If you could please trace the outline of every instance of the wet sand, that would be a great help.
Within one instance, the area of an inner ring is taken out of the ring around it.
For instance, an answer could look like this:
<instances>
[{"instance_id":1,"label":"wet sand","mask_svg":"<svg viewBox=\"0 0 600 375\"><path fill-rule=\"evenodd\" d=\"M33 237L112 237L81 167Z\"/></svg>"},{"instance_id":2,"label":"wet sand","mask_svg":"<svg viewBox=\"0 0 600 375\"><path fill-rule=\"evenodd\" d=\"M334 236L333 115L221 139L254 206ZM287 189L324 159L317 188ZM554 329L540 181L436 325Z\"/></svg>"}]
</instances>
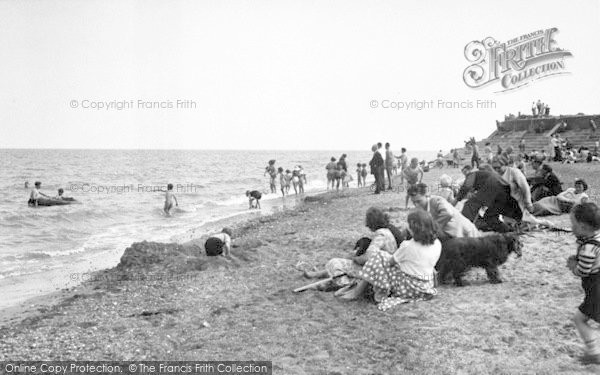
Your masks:
<instances>
[{"instance_id":1,"label":"wet sand","mask_svg":"<svg viewBox=\"0 0 600 375\"><path fill-rule=\"evenodd\" d=\"M0 357L20 359L129 360L272 360L275 373L281 374L514 373L587 373L600 371L600 366L583 366L578 361L583 346L570 319L583 296L579 280L565 268L566 258L575 252L574 238L568 234L538 231L523 237L523 258L512 257L500 268L504 284L489 284L483 270L472 270L465 279L472 284L465 287L441 286L437 297L430 301L406 304L383 313L367 300L348 302L337 300L332 293L312 291L295 294L291 290L309 282L302 277L301 269L323 266L329 258L350 253L355 240L370 233L364 225L364 214L370 206L384 207L397 224L405 220L404 193L390 192L375 196L366 188L320 195L301 205L234 225L234 261L227 261L221 257L208 258L201 254L202 240L195 239L179 244L137 243L127 250L119 265L74 288L37 299L9 312L4 311L0 324ZM593 202L598 202L599 166L551 164L568 187L576 176L587 177ZM425 174L424 182L436 185L442 172L458 177L458 169L437 169ZM568 215L548 218L562 226L568 226Z\"/></svg>"}]
</instances>

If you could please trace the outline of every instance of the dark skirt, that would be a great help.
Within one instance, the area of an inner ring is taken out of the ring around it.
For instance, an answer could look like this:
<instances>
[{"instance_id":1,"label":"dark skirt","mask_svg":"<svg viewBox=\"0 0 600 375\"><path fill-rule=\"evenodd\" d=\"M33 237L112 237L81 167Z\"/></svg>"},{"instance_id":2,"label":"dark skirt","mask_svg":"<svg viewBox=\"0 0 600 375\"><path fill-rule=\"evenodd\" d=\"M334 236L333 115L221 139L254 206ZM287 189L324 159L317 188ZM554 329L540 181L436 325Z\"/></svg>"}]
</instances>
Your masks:
<instances>
[{"instance_id":1,"label":"dark skirt","mask_svg":"<svg viewBox=\"0 0 600 375\"><path fill-rule=\"evenodd\" d=\"M591 319L595 320L596 322L600 322L600 273L586 277L582 278L582 286L585 292L585 298L583 302L579 307L579 309L583 314Z\"/></svg>"},{"instance_id":2,"label":"dark skirt","mask_svg":"<svg viewBox=\"0 0 600 375\"><path fill-rule=\"evenodd\" d=\"M222 254L223 250L224 242L218 238L212 237L211 237L206 240L205 245L206 256L217 256Z\"/></svg>"}]
</instances>

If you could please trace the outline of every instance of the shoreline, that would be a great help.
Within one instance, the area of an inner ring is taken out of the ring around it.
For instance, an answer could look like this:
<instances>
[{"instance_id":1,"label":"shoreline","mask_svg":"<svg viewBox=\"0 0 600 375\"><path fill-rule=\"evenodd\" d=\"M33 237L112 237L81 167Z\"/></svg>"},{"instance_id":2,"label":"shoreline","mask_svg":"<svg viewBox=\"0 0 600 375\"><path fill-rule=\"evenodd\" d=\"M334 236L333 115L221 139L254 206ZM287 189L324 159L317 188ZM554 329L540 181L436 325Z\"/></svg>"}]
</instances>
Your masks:
<instances>
[{"instance_id":1,"label":"shoreline","mask_svg":"<svg viewBox=\"0 0 600 375\"><path fill-rule=\"evenodd\" d=\"M82 276L75 280L67 278L63 285L54 287L54 291L45 291L41 293L29 292L25 298L12 297L6 305L0 306L0 328L5 324L19 320L21 316L30 317L36 313L30 309L44 309L59 304L64 299L82 290L87 290L87 280L94 279L99 275L116 267L128 247L138 242L133 242L121 250L114 250L120 254L116 262L109 262L99 268L92 271L86 271L75 273ZM304 198L309 196L314 197L329 193L326 191L317 190L303 195L289 195L285 197L275 197L262 201L262 210L252 210L242 211L233 215L205 222L195 229L189 229L182 233L170 236L168 241L159 243L170 243L188 246L202 242L209 233L219 232L223 227L227 226L236 228L243 227L252 221L279 213L294 209L303 203ZM14 295L21 295L20 291L14 291ZM31 275L25 275L21 277L31 277ZM51 271L55 273L60 273L55 270Z\"/></svg>"}]
</instances>

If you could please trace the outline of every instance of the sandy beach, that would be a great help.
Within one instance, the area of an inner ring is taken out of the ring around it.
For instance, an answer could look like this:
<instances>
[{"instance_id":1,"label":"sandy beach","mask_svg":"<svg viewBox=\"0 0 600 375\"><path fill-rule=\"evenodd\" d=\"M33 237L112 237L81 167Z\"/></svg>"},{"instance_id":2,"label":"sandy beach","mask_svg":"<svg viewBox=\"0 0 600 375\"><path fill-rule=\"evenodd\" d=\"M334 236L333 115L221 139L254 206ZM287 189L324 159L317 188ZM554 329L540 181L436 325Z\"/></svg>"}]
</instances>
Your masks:
<instances>
[{"instance_id":1,"label":"sandy beach","mask_svg":"<svg viewBox=\"0 0 600 375\"><path fill-rule=\"evenodd\" d=\"M575 252L574 238L569 234L534 230L523 237L523 258L512 257L500 268L504 283L496 285L489 284L483 270L472 270L465 279L472 282L467 287L441 286L437 297L430 301L406 304L383 313L367 300L348 302L337 300L332 293L312 291L294 294L293 289L307 283L300 270L324 265L331 257L348 255L358 237L370 235L364 224L364 213L371 206L384 207L396 224L405 221L404 193L392 192L375 195L366 187L317 195L293 208L282 209L271 215L263 215L234 225L233 254L238 260L228 261L221 257L208 258L199 252L202 239L183 236L181 243L162 244L146 242L131 244L117 267L97 273L82 285L30 301L18 307L3 311L0 320L0 358L27 360L51 359L94 360L271 360L276 374L391 374L406 373L477 374L520 373L587 373L600 371L598 366L584 366L577 361L584 349L570 319L583 297L580 281L565 268L566 258ZM588 179L590 200L598 202L598 167L587 164L567 165L551 164L567 188L577 176ZM444 169L427 172L423 181L435 187L442 172L458 177L459 169ZM568 226L568 215L548 217L560 226Z\"/></svg>"}]
</instances>

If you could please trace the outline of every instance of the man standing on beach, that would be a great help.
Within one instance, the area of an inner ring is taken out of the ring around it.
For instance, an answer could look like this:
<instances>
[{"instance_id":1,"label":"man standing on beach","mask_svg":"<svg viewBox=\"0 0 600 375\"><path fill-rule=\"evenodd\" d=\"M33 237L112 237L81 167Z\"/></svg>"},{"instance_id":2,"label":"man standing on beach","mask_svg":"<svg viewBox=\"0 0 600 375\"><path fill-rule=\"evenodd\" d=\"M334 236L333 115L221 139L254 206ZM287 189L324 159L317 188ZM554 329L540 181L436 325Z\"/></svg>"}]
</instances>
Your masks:
<instances>
[{"instance_id":1,"label":"man standing on beach","mask_svg":"<svg viewBox=\"0 0 600 375\"><path fill-rule=\"evenodd\" d=\"M384 161L378 149L377 145L373 145L372 148L373 156L370 162L371 174L374 175L376 187L375 194L378 194L384 189L383 184L384 184L383 179L383 171Z\"/></svg>"},{"instance_id":2,"label":"man standing on beach","mask_svg":"<svg viewBox=\"0 0 600 375\"><path fill-rule=\"evenodd\" d=\"M390 143L386 143L385 146L386 151L385 164L385 169L387 173L388 180L389 186L388 185L388 190L392 190L392 176L393 166L395 158L393 153L390 149Z\"/></svg>"},{"instance_id":3,"label":"man standing on beach","mask_svg":"<svg viewBox=\"0 0 600 375\"><path fill-rule=\"evenodd\" d=\"M474 138L471 139L472 151L471 166L473 167L477 166L478 170L480 165L480 160L479 149Z\"/></svg>"}]
</instances>

